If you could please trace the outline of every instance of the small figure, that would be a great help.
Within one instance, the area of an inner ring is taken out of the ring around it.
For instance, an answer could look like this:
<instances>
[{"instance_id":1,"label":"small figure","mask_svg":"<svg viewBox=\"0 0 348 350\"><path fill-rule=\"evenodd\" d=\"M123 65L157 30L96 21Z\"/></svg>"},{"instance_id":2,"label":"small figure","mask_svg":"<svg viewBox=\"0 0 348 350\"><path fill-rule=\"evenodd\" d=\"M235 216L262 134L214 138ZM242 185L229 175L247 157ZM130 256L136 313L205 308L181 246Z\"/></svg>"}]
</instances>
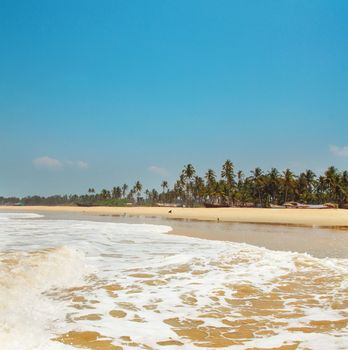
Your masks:
<instances>
[{"instance_id":1,"label":"small figure","mask_svg":"<svg viewBox=\"0 0 348 350\"><path fill-rule=\"evenodd\" d=\"M172 212L172 210L170 210L167 212L171 214Z\"/></svg>"}]
</instances>

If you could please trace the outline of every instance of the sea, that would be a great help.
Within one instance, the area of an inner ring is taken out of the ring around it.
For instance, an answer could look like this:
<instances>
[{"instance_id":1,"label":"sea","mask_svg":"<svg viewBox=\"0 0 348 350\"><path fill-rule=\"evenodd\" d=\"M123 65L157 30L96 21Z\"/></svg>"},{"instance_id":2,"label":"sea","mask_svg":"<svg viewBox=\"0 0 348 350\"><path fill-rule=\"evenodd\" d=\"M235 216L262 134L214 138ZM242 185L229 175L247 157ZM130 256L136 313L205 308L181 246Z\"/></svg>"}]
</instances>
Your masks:
<instances>
[{"instance_id":1,"label":"sea","mask_svg":"<svg viewBox=\"0 0 348 350\"><path fill-rule=\"evenodd\" d=\"M310 254L269 249L246 243L203 239L169 234L172 228L167 225L48 218L42 215L26 213L0 213L0 350L61 350L84 349L100 350L169 349L221 349L249 350L264 349L299 350L320 349L327 350L348 349L348 259L343 257L315 257Z\"/></svg>"}]
</instances>

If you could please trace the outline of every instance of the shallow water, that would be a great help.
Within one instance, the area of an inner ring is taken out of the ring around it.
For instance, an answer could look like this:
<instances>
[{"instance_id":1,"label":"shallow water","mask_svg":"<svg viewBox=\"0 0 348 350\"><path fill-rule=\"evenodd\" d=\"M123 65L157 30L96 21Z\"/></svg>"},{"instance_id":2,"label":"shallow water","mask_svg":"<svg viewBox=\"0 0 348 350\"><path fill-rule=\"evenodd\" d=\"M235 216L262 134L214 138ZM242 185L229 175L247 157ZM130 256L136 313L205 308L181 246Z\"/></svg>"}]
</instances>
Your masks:
<instances>
[{"instance_id":1,"label":"shallow water","mask_svg":"<svg viewBox=\"0 0 348 350\"><path fill-rule=\"evenodd\" d=\"M123 223L161 225L170 226L174 229L170 233L181 235L191 236L205 239L245 243L273 250L292 251L303 253L307 253L313 256L321 258L348 258L348 231L329 228L308 227L289 225L282 225L215 222L205 221L174 219L156 217L134 216L94 215L83 213L59 212L47 212L37 212L44 215L45 219L62 220L74 220Z\"/></svg>"},{"instance_id":2,"label":"shallow water","mask_svg":"<svg viewBox=\"0 0 348 350\"><path fill-rule=\"evenodd\" d=\"M72 220L49 220L34 214L16 214L2 213L0 219L0 350L53 349L73 349L82 348L99 350L122 349L197 349L201 348L256 349L348 349L348 259L319 258L305 254L271 250L241 243L213 241L164 234L172 228L162 225L129 224Z\"/></svg>"}]
</instances>

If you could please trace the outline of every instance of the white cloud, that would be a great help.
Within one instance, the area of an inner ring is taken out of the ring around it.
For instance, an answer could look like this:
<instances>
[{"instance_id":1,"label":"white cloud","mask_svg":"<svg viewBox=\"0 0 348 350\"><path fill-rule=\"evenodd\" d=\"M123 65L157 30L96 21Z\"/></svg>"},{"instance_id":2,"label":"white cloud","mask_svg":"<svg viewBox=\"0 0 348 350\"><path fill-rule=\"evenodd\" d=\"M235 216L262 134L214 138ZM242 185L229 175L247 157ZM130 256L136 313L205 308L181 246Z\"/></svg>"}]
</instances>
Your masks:
<instances>
[{"instance_id":1,"label":"white cloud","mask_svg":"<svg viewBox=\"0 0 348 350\"><path fill-rule=\"evenodd\" d=\"M154 165L148 167L148 171L154 174L159 175L165 176L169 174L168 170L164 168Z\"/></svg>"},{"instance_id":2,"label":"white cloud","mask_svg":"<svg viewBox=\"0 0 348 350\"><path fill-rule=\"evenodd\" d=\"M44 157L39 157L32 160L33 164L38 168L48 169L53 170L57 170L63 168L63 166L62 162L58 160L47 156L42 156Z\"/></svg>"},{"instance_id":3,"label":"white cloud","mask_svg":"<svg viewBox=\"0 0 348 350\"><path fill-rule=\"evenodd\" d=\"M67 160L65 161L46 156L34 158L32 162L35 167L40 169L59 170L65 168L74 168L81 169L83 170L88 168L88 163L84 161L80 160L76 161Z\"/></svg>"},{"instance_id":4,"label":"white cloud","mask_svg":"<svg viewBox=\"0 0 348 350\"><path fill-rule=\"evenodd\" d=\"M343 157L348 157L348 146L341 147L335 146L337 145L334 145L330 146L330 151L333 155Z\"/></svg>"}]
</instances>

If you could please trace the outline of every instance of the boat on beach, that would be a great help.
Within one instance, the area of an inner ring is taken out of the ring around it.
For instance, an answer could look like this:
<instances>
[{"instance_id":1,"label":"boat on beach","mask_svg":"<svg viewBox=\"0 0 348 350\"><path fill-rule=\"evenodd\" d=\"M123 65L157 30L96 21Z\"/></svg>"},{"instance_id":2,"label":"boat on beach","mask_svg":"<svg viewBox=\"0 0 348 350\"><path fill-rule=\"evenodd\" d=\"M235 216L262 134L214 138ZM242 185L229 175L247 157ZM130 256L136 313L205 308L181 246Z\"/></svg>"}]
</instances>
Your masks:
<instances>
[{"instance_id":1,"label":"boat on beach","mask_svg":"<svg viewBox=\"0 0 348 350\"><path fill-rule=\"evenodd\" d=\"M226 204L216 204L208 203L204 203L204 207L207 208L224 208L231 207L230 205Z\"/></svg>"},{"instance_id":2,"label":"boat on beach","mask_svg":"<svg viewBox=\"0 0 348 350\"><path fill-rule=\"evenodd\" d=\"M296 209L333 209L337 208L337 205L331 203L319 204L306 204L295 202L287 202L281 207L285 208ZM272 206L271 204L271 208L278 207L280 206Z\"/></svg>"}]
</instances>

